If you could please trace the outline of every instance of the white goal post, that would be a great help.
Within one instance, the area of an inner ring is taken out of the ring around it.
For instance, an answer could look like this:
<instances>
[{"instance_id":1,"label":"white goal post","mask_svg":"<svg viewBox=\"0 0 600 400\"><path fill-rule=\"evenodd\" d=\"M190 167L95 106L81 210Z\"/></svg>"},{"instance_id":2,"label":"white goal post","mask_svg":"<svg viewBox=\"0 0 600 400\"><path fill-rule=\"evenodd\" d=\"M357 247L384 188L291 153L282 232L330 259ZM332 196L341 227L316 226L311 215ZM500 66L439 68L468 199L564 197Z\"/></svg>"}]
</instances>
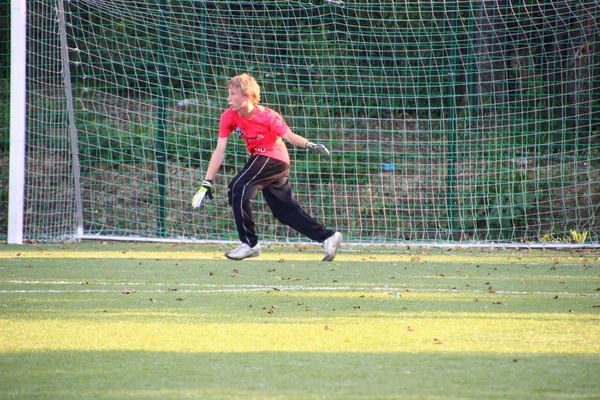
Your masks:
<instances>
[{"instance_id":1,"label":"white goal post","mask_svg":"<svg viewBox=\"0 0 600 400\"><path fill-rule=\"evenodd\" d=\"M24 201L25 181L25 146L26 128L25 123L26 99L26 0L11 0L11 75L10 98L10 127L9 188L8 227L7 242L13 244L23 244Z\"/></svg>"}]
</instances>

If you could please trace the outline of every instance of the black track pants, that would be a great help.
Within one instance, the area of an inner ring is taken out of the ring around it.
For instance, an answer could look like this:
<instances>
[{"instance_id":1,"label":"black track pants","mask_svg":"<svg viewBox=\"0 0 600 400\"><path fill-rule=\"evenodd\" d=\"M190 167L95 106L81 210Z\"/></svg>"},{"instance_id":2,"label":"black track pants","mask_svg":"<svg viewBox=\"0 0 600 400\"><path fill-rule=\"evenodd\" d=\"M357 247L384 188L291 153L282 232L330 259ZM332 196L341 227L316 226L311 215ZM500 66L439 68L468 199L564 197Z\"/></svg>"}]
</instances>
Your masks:
<instances>
[{"instance_id":1,"label":"black track pants","mask_svg":"<svg viewBox=\"0 0 600 400\"><path fill-rule=\"evenodd\" d=\"M287 164L275 159L263 156L254 156L233 179L228 186L229 203L232 207L234 219L239 235L240 241L253 247L259 242L255 230L255 224L252 217L251 200L257 195L258 191L262 190L263 195L275 218L307 237L317 242L321 242L333 235L334 231L326 228L304 211L294 197L288 182L289 168Z\"/></svg>"}]
</instances>

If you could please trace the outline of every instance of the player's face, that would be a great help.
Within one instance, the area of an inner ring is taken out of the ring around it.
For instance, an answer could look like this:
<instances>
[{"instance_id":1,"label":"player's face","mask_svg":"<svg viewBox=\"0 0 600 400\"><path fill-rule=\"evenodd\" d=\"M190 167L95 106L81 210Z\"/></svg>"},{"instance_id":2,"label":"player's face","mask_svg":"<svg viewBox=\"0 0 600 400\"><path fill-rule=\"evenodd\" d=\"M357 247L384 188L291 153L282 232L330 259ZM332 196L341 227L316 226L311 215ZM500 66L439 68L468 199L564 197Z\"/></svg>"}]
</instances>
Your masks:
<instances>
[{"instance_id":1,"label":"player's face","mask_svg":"<svg viewBox=\"0 0 600 400\"><path fill-rule=\"evenodd\" d=\"M234 111L238 111L243 110L247 108L249 104L249 98L247 95L243 94L241 90L236 88L231 88L227 90L229 94L228 97L228 101L229 105Z\"/></svg>"}]
</instances>

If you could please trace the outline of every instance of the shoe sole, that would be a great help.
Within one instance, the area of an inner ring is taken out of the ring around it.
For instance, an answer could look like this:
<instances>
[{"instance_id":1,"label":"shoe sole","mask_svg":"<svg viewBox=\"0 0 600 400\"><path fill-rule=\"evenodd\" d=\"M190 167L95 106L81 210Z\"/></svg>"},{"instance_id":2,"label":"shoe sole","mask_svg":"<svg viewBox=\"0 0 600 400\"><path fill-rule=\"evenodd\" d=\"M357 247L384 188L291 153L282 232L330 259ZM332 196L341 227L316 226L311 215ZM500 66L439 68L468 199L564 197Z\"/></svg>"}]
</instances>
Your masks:
<instances>
[{"instance_id":1,"label":"shoe sole","mask_svg":"<svg viewBox=\"0 0 600 400\"><path fill-rule=\"evenodd\" d=\"M325 255L325 257L321 260L324 261L333 261L336 256L341 244L342 240L343 240L343 236L340 234L337 241L334 243L333 248L333 253L329 255Z\"/></svg>"},{"instance_id":2,"label":"shoe sole","mask_svg":"<svg viewBox=\"0 0 600 400\"><path fill-rule=\"evenodd\" d=\"M227 253L225 253L225 257L231 260L233 260L240 261L247 258L251 258L256 257L260 255L260 253L256 253L249 255L246 256L241 258L236 258L231 256Z\"/></svg>"}]
</instances>

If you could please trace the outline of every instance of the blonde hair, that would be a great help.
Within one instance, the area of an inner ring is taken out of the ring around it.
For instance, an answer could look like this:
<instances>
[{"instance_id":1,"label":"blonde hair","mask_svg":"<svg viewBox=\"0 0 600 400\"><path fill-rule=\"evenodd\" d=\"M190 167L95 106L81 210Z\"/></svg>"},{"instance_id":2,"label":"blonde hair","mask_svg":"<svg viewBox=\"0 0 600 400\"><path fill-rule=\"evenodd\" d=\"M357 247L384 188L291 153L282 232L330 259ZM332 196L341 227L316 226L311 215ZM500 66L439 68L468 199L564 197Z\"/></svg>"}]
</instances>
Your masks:
<instances>
[{"instance_id":1,"label":"blonde hair","mask_svg":"<svg viewBox=\"0 0 600 400\"><path fill-rule=\"evenodd\" d=\"M245 73L234 77L229 81L227 85L227 89L238 89L244 94L250 95L250 99L253 105L257 105L260 101L260 88L258 84L255 79L251 76Z\"/></svg>"}]
</instances>

